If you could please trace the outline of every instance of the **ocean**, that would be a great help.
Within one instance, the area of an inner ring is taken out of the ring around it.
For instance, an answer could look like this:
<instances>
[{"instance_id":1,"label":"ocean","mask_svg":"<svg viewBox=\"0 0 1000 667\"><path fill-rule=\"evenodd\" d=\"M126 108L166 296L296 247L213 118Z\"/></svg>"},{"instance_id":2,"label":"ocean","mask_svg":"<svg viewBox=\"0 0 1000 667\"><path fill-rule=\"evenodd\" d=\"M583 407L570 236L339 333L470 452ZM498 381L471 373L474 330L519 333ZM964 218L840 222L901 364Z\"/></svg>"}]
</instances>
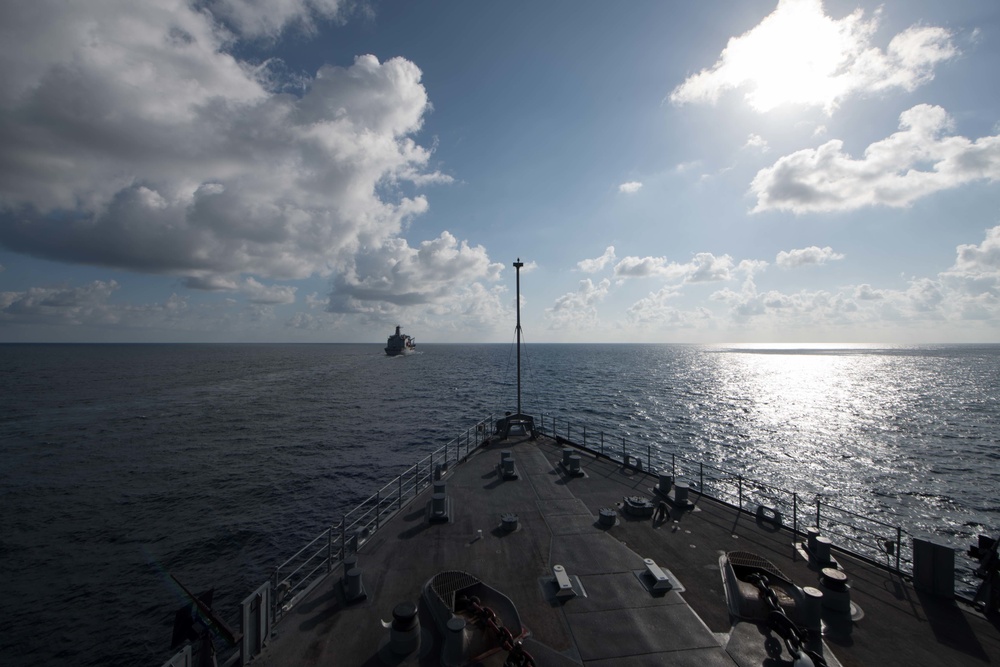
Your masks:
<instances>
[{"instance_id":1,"label":"ocean","mask_svg":"<svg viewBox=\"0 0 1000 667\"><path fill-rule=\"evenodd\" d=\"M274 567L401 471L486 417L516 408L515 352L511 345L421 345L418 354L387 358L379 345L108 345L0 345L0 563L9 580L0 602L0 662L6 665L161 665L169 656L173 614L183 603L167 573L199 592L215 588L215 608L236 627L238 602L268 579ZM907 533L966 549L981 532L995 537L1000 525L1000 346L806 346L530 345L522 350L523 411L586 429L591 445L603 432L609 443L625 438L660 453L693 457L755 479L905 526Z\"/></svg>"}]
</instances>

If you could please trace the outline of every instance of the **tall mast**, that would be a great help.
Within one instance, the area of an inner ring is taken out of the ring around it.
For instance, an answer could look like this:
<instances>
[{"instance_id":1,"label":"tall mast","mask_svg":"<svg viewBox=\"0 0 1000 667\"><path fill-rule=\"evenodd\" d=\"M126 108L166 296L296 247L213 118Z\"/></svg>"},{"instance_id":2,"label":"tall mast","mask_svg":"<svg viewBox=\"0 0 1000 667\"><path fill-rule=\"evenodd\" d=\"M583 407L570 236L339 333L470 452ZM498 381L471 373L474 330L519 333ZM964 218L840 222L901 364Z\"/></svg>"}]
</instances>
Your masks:
<instances>
[{"instance_id":1,"label":"tall mast","mask_svg":"<svg viewBox=\"0 0 1000 667\"><path fill-rule=\"evenodd\" d=\"M523 265L519 257L513 266L516 270L516 296L517 300L516 304L517 316L516 328L517 348L517 415L522 414L521 405L521 334L520 311L520 284L519 280L520 270Z\"/></svg>"}]
</instances>

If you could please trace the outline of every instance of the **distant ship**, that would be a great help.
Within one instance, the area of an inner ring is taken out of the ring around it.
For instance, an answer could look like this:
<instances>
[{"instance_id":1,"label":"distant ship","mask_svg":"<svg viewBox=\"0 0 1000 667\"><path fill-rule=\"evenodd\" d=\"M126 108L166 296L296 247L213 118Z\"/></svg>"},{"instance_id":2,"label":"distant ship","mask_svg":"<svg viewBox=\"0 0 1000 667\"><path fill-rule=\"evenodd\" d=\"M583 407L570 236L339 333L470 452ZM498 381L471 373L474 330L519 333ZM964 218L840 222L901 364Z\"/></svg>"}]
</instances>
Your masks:
<instances>
[{"instance_id":1,"label":"distant ship","mask_svg":"<svg viewBox=\"0 0 1000 667\"><path fill-rule=\"evenodd\" d=\"M415 351L416 344L415 339L408 335L401 333L401 326L397 325L394 334L387 339L387 345L384 350L388 356L405 355Z\"/></svg>"}]
</instances>

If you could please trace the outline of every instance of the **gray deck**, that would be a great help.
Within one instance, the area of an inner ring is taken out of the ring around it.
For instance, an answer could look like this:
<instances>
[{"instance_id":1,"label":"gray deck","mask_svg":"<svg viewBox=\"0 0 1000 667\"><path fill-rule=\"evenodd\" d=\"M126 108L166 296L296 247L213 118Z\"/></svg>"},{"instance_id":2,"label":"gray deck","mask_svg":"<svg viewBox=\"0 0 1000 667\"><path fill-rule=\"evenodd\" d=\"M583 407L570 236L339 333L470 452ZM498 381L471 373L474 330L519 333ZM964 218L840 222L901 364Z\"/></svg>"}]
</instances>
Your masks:
<instances>
[{"instance_id":1,"label":"gray deck","mask_svg":"<svg viewBox=\"0 0 1000 667\"><path fill-rule=\"evenodd\" d=\"M531 635L524 645L540 665L728 665L791 665L787 651L769 657L765 648L768 632L745 622L733 630L718 564L720 554L736 550L751 551L769 559L800 586L815 586L819 574L794 553L790 532L766 530L731 508L693 495L697 510L677 513L663 525L621 517L618 525L604 530L596 522L600 508L617 506L626 495L650 496L657 478L628 470L607 459L584 455L584 478L567 478L557 465L563 448L545 437L535 441L513 439L484 447L445 477L452 508L450 523L429 524L425 510L431 492L425 492L378 531L358 552L368 599L352 605L344 602L337 570L284 618L255 665L433 665L439 663L441 644L432 621L421 604L421 649L401 660L387 652L388 631L382 625L399 602L418 602L422 585L441 570L466 570L512 599ZM865 611L848 637L826 638L828 661L845 665L1000 665L1000 625L957 604L940 602L917 593L908 582L838 553L838 559L852 582L852 600ZM686 589L654 598L636 576L646 556L670 571ZM555 602L551 567L559 563L582 582L588 596ZM505 482L496 475L500 450L512 450L520 478ZM501 513L516 512L521 527L509 535L498 528ZM503 664L497 655L486 664Z\"/></svg>"}]
</instances>

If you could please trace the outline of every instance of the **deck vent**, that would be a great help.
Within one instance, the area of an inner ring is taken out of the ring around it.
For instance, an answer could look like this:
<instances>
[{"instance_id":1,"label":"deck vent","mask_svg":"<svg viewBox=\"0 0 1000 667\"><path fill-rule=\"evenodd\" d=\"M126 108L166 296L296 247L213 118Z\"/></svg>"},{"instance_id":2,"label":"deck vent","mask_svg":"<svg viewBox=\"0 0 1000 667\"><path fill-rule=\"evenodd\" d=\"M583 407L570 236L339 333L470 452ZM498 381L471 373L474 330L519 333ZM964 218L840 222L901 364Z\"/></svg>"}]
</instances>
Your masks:
<instances>
[{"instance_id":1,"label":"deck vent","mask_svg":"<svg viewBox=\"0 0 1000 667\"><path fill-rule=\"evenodd\" d=\"M617 524L617 512L611 508L601 508L599 512L599 525L606 527L611 527Z\"/></svg>"},{"instance_id":2,"label":"deck vent","mask_svg":"<svg viewBox=\"0 0 1000 667\"><path fill-rule=\"evenodd\" d=\"M446 489L446 482L441 480L433 482L433 491L430 502L427 507L428 519L431 523L445 523L450 521L451 511L451 499L447 496Z\"/></svg>"},{"instance_id":3,"label":"deck vent","mask_svg":"<svg viewBox=\"0 0 1000 667\"><path fill-rule=\"evenodd\" d=\"M518 515L515 513L505 513L501 515L501 527L504 532L512 532L518 529Z\"/></svg>"},{"instance_id":4,"label":"deck vent","mask_svg":"<svg viewBox=\"0 0 1000 667\"><path fill-rule=\"evenodd\" d=\"M557 590L555 595L558 600L565 600L573 598L577 596L576 592L568 574L563 565L555 564L552 569Z\"/></svg>"}]
</instances>

